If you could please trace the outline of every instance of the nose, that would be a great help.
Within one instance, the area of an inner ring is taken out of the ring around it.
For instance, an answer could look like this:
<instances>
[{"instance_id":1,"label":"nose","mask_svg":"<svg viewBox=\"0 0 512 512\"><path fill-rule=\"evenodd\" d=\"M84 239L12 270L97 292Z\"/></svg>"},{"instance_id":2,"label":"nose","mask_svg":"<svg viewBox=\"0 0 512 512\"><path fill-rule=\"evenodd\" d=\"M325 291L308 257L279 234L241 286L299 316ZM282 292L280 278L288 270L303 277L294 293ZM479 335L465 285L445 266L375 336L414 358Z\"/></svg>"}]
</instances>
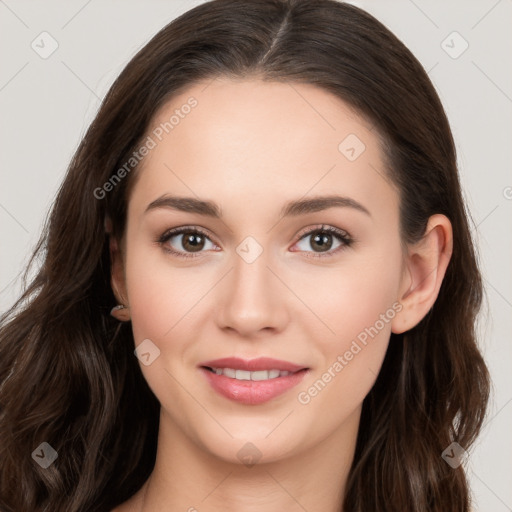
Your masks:
<instances>
[{"instance_id":1,"label":"nose","mask_svg":"<svg viewBox=\"0 0 512 512\"><path fill-rule=\"evenodd\" d=\"M224 279L217 307L217 323L222 330L231 330L246 338L257 337L266 332L279 332L283 330L289 319L287 304L290 293L282 282L276 275L276 270L270 268L265 251L254 261L249 263L241 257L236 256L234 260L234 267Z\"/></svg>"}]
</instances>

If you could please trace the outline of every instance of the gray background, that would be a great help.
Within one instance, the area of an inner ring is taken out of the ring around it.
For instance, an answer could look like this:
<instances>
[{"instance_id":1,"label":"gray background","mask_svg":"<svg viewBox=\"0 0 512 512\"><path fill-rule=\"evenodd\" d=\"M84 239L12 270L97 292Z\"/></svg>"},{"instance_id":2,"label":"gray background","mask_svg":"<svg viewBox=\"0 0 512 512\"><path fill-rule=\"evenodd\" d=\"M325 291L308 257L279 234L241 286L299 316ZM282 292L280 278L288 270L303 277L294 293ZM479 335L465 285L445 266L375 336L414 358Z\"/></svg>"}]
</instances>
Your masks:
<instances>
[{"instance_id":1,"label":"gray background","mask_svg":"<svg viewBox=\"0 0 512 512\"><path fill-rule=\"evenodd\" d=\"M512 0L437 1L417 0L363 0L351 2L369 11L391 29L418 57L434 82L449 117L457 146L463 188L473 219L487 291L487 301L480 323L482 346L493 376L494 395L484 432L467 461L477 509L487 512L512 511L512 435L512 342L512 215L512 149ZM72 155L110 85L134 53L168 22L201 1L53 0L40 1L0 0L0 113L0 313L10 306L21 289L20 273L27 261ZM47 31L58 44L57 50L45 60L31 47L33 40L47 51L52 40L41 43L40 33Z\"/></svg>"}]
</instances>

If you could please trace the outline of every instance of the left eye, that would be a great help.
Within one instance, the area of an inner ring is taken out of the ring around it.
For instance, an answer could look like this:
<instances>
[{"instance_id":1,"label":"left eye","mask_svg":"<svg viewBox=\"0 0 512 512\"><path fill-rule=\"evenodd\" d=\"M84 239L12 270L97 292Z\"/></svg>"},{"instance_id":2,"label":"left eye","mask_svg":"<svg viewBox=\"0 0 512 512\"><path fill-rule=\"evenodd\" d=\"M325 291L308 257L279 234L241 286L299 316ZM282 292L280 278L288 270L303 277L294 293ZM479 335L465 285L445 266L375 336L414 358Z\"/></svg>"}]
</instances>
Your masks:
<instances>
[{"instance_id":1,"label":"left eye","mask_svg":"<svg viewBox=\"0 0 512 512\"><path fill-rule=\"evenodd\" d=\"M307 251L307 246L314 248L316 247L316 252L326 252L332 249L334 250L343 245L343 241L340 241L341 237L332 233L324 231L315 231L302 237L297 244L300 249ZM307 241L308 237L311 240Z\"/></svg>"},{"instance_id":2,"label":"left eye","mask_svg":"<svg viewBox=\"0 0 512 512\"><path fill-rule=\"evenodd\" d=\"M347 233L334 227L326 226L322 226L322 227L311 230L306 233L302 236L297 244L298 247L306 252L313 252L313 254L307 257L324 257L324 252L326 258L337 253L346 247L350 246L353 241ZM313 251L307 251L307 247L303 245L318 249ZM336 246L336 238L338 242ZM306 240L310 238L309 242ZM303 244L301 248L300 244Z\"/></svg>"}]
</instances>

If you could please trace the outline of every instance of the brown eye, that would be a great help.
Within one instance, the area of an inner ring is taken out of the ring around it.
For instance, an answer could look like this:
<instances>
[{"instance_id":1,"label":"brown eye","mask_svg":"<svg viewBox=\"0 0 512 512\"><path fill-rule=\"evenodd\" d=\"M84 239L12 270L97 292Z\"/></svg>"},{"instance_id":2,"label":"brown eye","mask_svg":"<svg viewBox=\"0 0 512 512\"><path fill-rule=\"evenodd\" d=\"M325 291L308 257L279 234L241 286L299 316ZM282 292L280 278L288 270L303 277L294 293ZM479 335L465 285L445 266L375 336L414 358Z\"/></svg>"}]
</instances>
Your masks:
<instances>
[{"instance_id":1,"label":"brown eye","mask_svg":"<svg viewBox=\"0 0 512 512\"><path fill-rule=\"evenodd\" d=\"M328 257L337 253L352 244L353 240L347 232L330 226L324 226L311 230L305 233L296 244L300 251L304 251L308 257Z\"/></svg>"},{"instance_id":2,"label":"brown eye","mask_svg":"<svg viewBox=\"0 0 512 512\"><path fill-rule=\"evenodd\" d=\"M191 232L184 234L178 236L182 236L181 245L186 251L196 252L199 251L204 247L205 243L205 238L202 234L198 234Z\"/></svg>"},{"instance_id":3,"label":"brown eye","mask_svg":"<svg viewBox=\"0 0 512 512\"><path fill-rule=\"evenodd\" d=\"M166 251L174 255L184 257L194 257L196 252L197 256L205 249L215 249L215 245L211 241L208 235L196 228L189 228L183 227L165 232L158 240L158 241ZM207 247L209 243L211 247Z\"/></svg>"},{"instance_id":4,"label":"brown eye","mask_svg":"<svg viewBox=\"0 0 512 512\"><path fill-rule=\"evenodd\" d=\"M310 235L312 236L310 243L312 248L318 248L319 251L322 252L328 251L333 245L333 234L327 234L319 232L314 235Z\"/></svg>"}]
</instances>

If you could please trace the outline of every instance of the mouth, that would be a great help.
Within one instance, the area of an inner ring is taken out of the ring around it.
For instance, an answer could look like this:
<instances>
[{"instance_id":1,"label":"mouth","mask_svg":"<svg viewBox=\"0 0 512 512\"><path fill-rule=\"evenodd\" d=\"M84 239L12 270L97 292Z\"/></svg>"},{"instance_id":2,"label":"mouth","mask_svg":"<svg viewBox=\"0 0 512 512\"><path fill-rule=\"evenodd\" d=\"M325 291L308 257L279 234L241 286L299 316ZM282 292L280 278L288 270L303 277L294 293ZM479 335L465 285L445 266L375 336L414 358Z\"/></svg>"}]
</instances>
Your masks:
<instances>
[{"instance_id":1,"label":"mouth","mask_svg":"<svg viewBox=\"0 0 512 512\"><path fill-rule=\"evenodd\" d=\"M308 370L308 368L305 368L292 372L285 370L276 369L251 371L231 368L223 368L204 366L200 366L208 371L217 375L222 375L228 378L244 381L259 381L270 380L291 375Z\"/></svg>"},{"instance_id":2,"label":"mouth","mask_svg":"<svg viewBox=\"0 0 512 512\"><path fill-rule=\"evenodd\" d=\"M246 405L257 405L262 404L284 394L292 388L298 385L312 369L288 362L267 358L261 358L249 361L236 358L225 358L201 364L198 368L201 373L214 391L225 398Z\"/></svg>"},{"instance_id":3,"label":"mouth","mask_svg":"<svg viewBox=\"0 0 512 512\"><path fill-rule=\"evenodd\" d=\"M236 372L241 371L255 373L262 371L272 372L273 378L278 377L275 371L293 373L308 368L302 365L283 360L267 357L261 357L249 360L236 357L226 357L224 358L201 362L199 366L207 369L213 372L217 372L226 370L226 375L235 378ZM238 375L247 375L245 372Z\"/></svg>"}]
</instances>

